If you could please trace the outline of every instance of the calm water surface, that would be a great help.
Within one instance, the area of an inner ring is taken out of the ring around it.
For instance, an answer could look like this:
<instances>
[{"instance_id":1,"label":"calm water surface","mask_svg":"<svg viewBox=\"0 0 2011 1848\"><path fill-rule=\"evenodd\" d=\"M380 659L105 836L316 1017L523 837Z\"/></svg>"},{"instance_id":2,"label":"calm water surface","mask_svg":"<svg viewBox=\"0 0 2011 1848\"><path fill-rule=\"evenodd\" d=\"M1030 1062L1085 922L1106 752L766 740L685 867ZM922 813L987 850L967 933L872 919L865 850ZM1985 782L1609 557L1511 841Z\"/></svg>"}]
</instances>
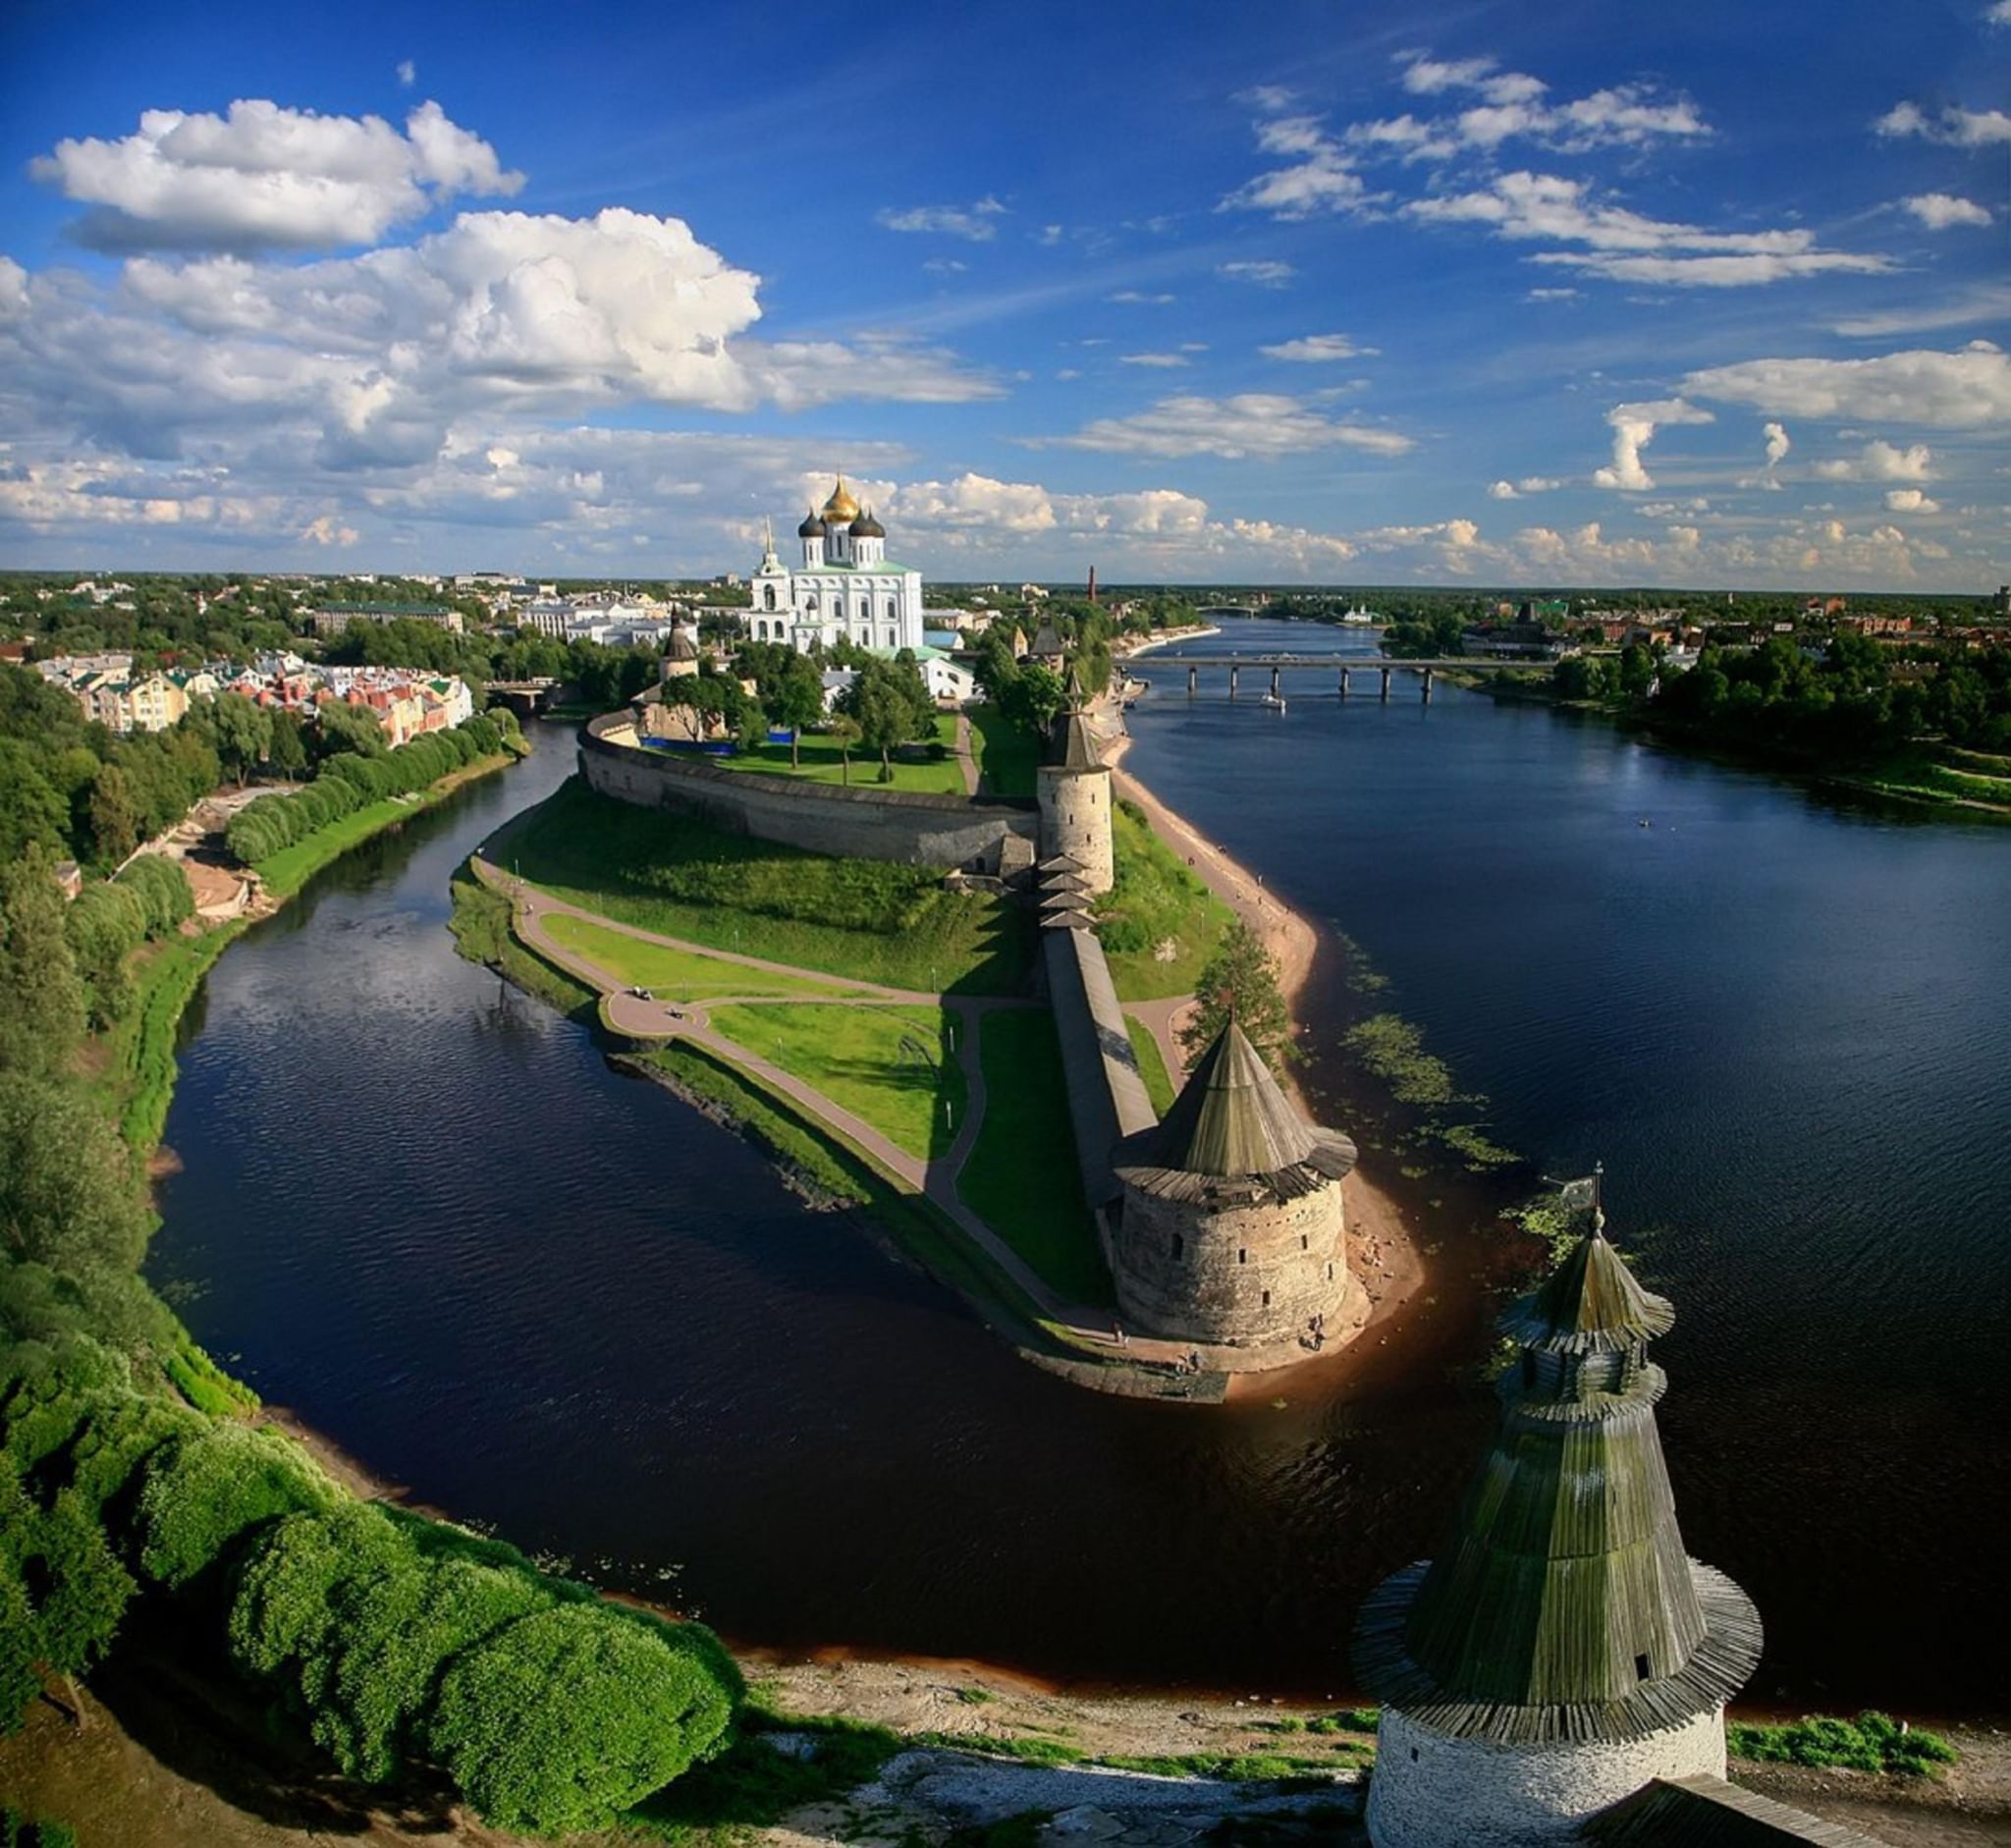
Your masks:
<instances>
[{"instance_id":1,"label":"calm water surface","mask_svg":"<svg viewBox=\"0 0 2011 1848\"><path fill-rule=\"evenodd\" d=\"M1402 1372L1352 1391L1211 1412L1081 1394L1013 1361L943 1291L887 1259L852 1216L807 1213L734 1137L606 1063L593 1039L455 957L444 927L449 874L475 842L569 773L571 745L554 730L534 759L355 853L222 959L190 1018L168 1138L187 1168L165 1186L151 1267L204 1341L251 1383L424 1499L618 1584L694 1605L742 1641L989 1658L1074 1679L1165 1679L1264 1693L1339 1691L1354 1604L1382 1573L1424 1550L1487 1434L1491 1406L1458 1370L1483 1342L1468 1274L1485 1261L1456 1185L1443 1186L1445 1294L1418 1311ZM1492 1133L1552 1169L1604 1158L1616 1229L1644 1234L1652 1277L1677 1300L1663 1426L1690 1547L1745 1580L1772 1631L1757 1693L1943 1709L2004 1705L2000 1668L1976 1620L2001 1594L2011 1125L2001 1074L2011 1027L2011 834L1911 826L1824 805L1788 785L1675 758L1551 715L1441 690L1432 706L1295 697L1283 718L1170 674L1133 716L1132 768L1308 913L1345 929L1392 981L1386 996L1493 1105ZM1332 1038L1357 1006L1329 956L1308 999L1315 1037ZM1242 624L1208 646L1332 648L1361 638ZM1333 1060L1315 1059L1311 1086L1333 1121L1375 1109Z\"/></svg>"}]
</instances>

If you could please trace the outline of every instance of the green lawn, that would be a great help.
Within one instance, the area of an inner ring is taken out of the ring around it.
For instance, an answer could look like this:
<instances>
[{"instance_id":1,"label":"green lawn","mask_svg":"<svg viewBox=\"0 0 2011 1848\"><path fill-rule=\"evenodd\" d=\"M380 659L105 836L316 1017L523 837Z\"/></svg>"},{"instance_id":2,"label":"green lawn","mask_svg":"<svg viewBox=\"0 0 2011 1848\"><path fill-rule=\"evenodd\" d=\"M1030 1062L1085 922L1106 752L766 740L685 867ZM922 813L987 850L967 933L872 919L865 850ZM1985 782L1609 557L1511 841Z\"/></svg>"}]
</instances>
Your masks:
<instances>
[{"instance_id":1,"label":"green lawn","mask_svg":"<svg viewBox=\"0 0 2011 1848\"><path fill-rule=\"evenodd\" d=\"M1049 1285L1074 1302L1095 1306L1113 1301L1112 1286L1081 1187L1059 1045L1051 1012L1041 1008L994 1011L983 1016L980 1055L988 1101L984 1122L957 1184L961 1197Z\"/></svg>"},{"instance_id":2,"label":"green lawn","mask_svg":"<svg viewBox=\"0 0 2011 1848\"><path fill-rule=\"evenodd\" d=\"M711 1009L709 1018L721 1034L806 1082L864 1120L911 1156L930 1159L946 1152L963 1120L967 1087L947 1037L953 1018L946 1009L787 1003L775 1005L731 1005Z\"/></svg>"},{"instance_id":3,"label":"green lawn","mask_svg":"<svg viewBox=\"0 0 2011 1848\"><path fill-rule=\"evenodd\" d=\"M973 755L981 775L981 793L1029 797L1036 793L1037 741L1030 734L1008 725L993 704L983 703L969 709Z\"/></svg>"},{"instance_id":4,"label":"green lawn","mask_svg":"<svg viewBox=\"0 0 2011 1848\"><path fill-rule=\"evenodd\" d=\"M1099 933L1119 998L1128 1002L1188 995L1233 914L1152 830L1137 806L1120 800L1113 811L1115 884L1099 908ZM1170 960L1159 960L1160 947L1169 941L1175 948Z\"/></svg>"},{"instance_id":5,"label":"green lawn","mask_svg":"<svg viewBox=\"0 0 2011 1848\"><path fill-rule=\"evenodd\" d=\"M559 912L545 917L544 927L561 946L593 961L626 986L644 986L664 1000L692 1001L723 995L797 997L828 1000L854 992L840 985L767 972L697 952L645 942L600 923Z\"/></svg>"},{"instance_id":6,"label":"green lawn","mask_svg":"<svg viewBox=\"0 0 2011 1848\"><path fill-rule=\"evenodd\" d=\"M1127 1031L1148 1095L1156 1113L1164 1117L1174 1100L1174 1088L1156 1039L1147 1027L1133 1015L1125 1014Z\"/></svg>"},{"instance_id":7,"label":"green lawn","mask_svg":"<svg viewBox=\"0 0 2011 1848\"><path fill-rule=\"evenodd\" d=\"M659 933L847 978L925 990L987 994L1019 993L1030 959L1032 931L1021 908L992 896L948 894L934 868L829 857L718 830L701 822L597 795L574 778L522 820L497 853L532 883L589 910Z\"/></svg>"},{"instance_id":8,"label":"green lawn","mask_svg":"<svg viewBox=\"0 0 2011 1848\"><path fill-rule=\"evenodd\" d=\"M791 767L789 745L766 744L726 757L704 759L708 764L731 771L794 777L807 781L934 793L963 794L963 785L959 763L953 751L955 728L953 715L938 714L936 738L947 754L932 758L918 748L913 754L894 756L892 783L880 783L878 756L853 747L848 775L837 744L823 735L807 732L800 742L800 767Z\"/></svg>"}]
</instances>

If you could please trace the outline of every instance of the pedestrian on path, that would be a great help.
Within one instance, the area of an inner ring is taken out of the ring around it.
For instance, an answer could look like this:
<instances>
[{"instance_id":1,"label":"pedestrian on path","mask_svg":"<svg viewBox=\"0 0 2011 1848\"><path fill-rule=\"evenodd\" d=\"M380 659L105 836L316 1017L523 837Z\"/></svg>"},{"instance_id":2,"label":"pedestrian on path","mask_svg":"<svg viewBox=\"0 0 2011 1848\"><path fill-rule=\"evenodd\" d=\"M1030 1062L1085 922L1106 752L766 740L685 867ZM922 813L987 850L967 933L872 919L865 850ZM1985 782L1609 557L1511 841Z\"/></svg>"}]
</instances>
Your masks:
<instances>
[{"instance_id":1,"label":"pedestrian on path","mask_svg":"<svg viewBox=\"0 0 2011 1848\"><path fill-rule=\"evenodd\" d=\"M1121 1348L1128 1344L1127 1337L1122 1326L1114 1322L1114 1336L1115 1344Z\"/></svg>"}]
</instances>

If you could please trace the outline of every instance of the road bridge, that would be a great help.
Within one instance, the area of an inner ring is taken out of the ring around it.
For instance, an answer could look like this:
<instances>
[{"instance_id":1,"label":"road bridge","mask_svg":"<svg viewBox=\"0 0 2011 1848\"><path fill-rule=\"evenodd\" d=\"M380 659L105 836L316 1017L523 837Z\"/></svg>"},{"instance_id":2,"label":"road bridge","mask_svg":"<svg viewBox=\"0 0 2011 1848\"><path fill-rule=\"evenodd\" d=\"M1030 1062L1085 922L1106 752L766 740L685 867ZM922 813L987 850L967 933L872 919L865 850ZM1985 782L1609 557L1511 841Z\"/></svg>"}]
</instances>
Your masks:
<instances>
[{"instance_id":1,"label":"road bridge","mask_svg":"<svg viewBox=\"0 0 2011 1848\"><path fill-rule=\"evenodd\" d=\"M508 705L521 717L535 716L545 711L553 701L555 690L561 683L554 678L537 678L516 681L489 681L485 692L490 701Z\"/></svg>"},{"instance_id":2,"label":"road bridge","mask_svg":"<svg viewBox=\"0 0 2011 1848\"><path fill-rule=\"evenodd\" d=\"M1128 673L1134 665L1141 671L1137 678L1151 678L1142 671L1157 667L1186 670L1189 697L1197 694L1201 670L1227 670L1229 697L1238 697L1241 671L1270 671L1270 696L1279 698L1284 672L1311 672L1337 676L1337 692L1343 700L1352 694L1351 679L1357 675L1380 677L1379 699L1389 699L1393 675L1403 672L1419 675L1423 701L1430 702L1435 673L1449 671L1488 673L1544 671L1553 664L1549 660L1493 656L1409 659L1391 657L1277 654L1200 655L1155 652L1121 662Z\"/></svg>"}]
</instances>

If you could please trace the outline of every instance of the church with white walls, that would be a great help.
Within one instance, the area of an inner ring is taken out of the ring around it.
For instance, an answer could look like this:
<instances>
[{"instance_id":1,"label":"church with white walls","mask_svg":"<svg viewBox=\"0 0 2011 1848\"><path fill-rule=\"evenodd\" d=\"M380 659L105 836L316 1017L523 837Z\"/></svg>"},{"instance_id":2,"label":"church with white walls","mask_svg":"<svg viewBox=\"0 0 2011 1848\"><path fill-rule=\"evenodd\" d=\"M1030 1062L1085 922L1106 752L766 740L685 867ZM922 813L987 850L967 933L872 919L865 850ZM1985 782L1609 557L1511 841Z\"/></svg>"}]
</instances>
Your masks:
<instances>
[{"instance_id":1,"label":"church with white walls","mask_svg":"<svg viewBox=\"0 0 2011 1848\"><path fill-rule=\"evenodd\" d=\"M799 652L842 638L873 650L920 649L924 643L921 573L885 558L886 531L869 510L862 510L841 476L822 509L809 513L798 527L803 563L792 571L779 560L771 535L760 566L751 578L750 627L753 640L789 641Z\"/></svg>"}]
</instances>

